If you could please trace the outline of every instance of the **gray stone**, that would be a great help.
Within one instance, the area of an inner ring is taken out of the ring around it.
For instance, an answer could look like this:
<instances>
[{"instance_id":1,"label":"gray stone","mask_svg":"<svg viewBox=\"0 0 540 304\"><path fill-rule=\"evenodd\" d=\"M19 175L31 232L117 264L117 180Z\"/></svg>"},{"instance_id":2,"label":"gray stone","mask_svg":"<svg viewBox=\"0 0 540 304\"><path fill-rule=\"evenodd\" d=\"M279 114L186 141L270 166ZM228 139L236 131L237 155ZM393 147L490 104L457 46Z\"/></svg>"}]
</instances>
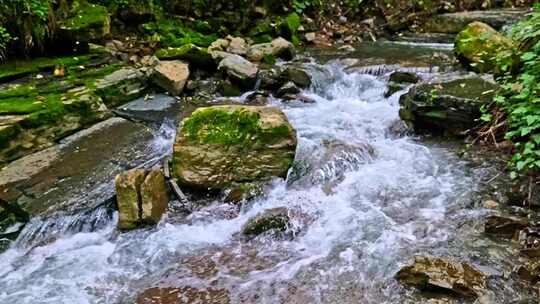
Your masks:
<instances>
[{"instance_id":1,"label":"gray stone","mask_svg":"<svg viewBox=\"0 0 540 304\"><path fill-rule=\"evenodd\" d=\"M257 76L258 71L258 67L254 64L248 61L242 57L238 55L231 54L223 59L219 64L218 70L222 71L228 75L233 81L237 81L240 85L247 88L251 88L254 84Z\"/></svg>"},{"instance_id":2,"label":"gray stone","mask_svg":"<svg viewBox=\"0 0 540 304\"><path fill-rule=\"evenodd\" d=\"M153 79L154 83L167 91L171 94L176 96L180 95L183 91L188 79L190 75L188 64L181 61L162 61L154 68Z\"/></svg>"},{"instance_id":3,"label":"gray stone","mask_svg":"<svg viewBox=\"0 0 540 304\"><path fill-rule=\"evenodd\" d=\"M107 107L115 107L127 102L143 96L148 88L148 75L140 69L130 68L123 68L97 81L96 88L96 93L100 96Z\"/></svg>"},{"instance_id":4,"label":"gray stone","mask_svg":"<svg viewBox=\"0 0 540 304\"><path fill-rule=\"evenodd\" d=\"M262 61L265 57L270 56L277 58L281 58L286 60L290 60L294 58L295 54L295 48L293 44L281 37L273 40L272 42L252 45L249 49L247 54L247 58L251 61L257 62Z\"/></svg>"}]
</instances>

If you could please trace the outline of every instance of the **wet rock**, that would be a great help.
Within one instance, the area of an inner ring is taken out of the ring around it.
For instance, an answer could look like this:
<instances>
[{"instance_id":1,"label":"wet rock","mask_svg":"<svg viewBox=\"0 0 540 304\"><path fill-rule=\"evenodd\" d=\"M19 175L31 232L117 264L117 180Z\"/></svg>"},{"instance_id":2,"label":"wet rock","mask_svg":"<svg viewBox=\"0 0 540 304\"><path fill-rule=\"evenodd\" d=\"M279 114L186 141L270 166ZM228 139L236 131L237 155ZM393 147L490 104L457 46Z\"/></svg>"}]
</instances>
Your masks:
<instances>
[{"instance_id":1,"label":"wet rock","mask_svg":"<svg viewBox=\"0 0 540 304\"><path fill-rule=\"evenodd\" d=\"M210 69L214 69L216 65L215 64L213 56L205 49L197 46L193 44L187 44L177 48L172 48L162 49L155 53L155 56L161 60L180 60L188 62L194 68Z\"/></svg>"},{"instance_id":2,"label":"wet rock","mask_svg":"<svg viewBox=\"0 0 540 304\"><path fill-rule=\"evenodd\" d=\"M533 283L533 284L540 281L540 260L536 258L536 260L527 261L517 269L517 275L518 275L520 279Z\"/></svg>"},{"instance_id":3,"label":"wet rock","mask_svg":"<svg viewBox=\"0 0 540 304\"><path fill-rule=\"evenodd\" d=\"M232 80L238 82L238 84L245 88L251 88L254 86L258 71L258 67L254 64L248 61L242 57L238 55L230 55L223 59L219 64L218 70L222 71L228 75Z\"/></svg>"},{"instance_id":4,"label":"wet rock","mask_svg":"<svg viewBox=\"0 0 540 304\"><path fill-rule=\"evenodd\" d=\"M270 231L275 232L285 232L288 228L291 220L289 216L289 210L286 208L275 208L273 209L265 210L265 211L251 219L243 226L242 231L242 235L249 237L254 237Z\"/></svg>"},{"instance_id":5,"label":"wet rock","mask_svg":"<svg viewBox=\"0 0 540 304\"><path fill-rule=\"evenodd\" d=\"M290 66L281 72L280 77L284 82L289 81L293 82L296 85L301 88L307 88L311 85L312 81L311 77L307 71L300 67L292 66Z\"/></svg>"},{"instance_id":6,"label":"wet rock","mask_svg":"<svg viewBox=\"0 0 540 304\"><path fill-rule=\"evenodd\" d=\"M268 101L269 93L265 91L257 91L248 95L245 100L245 103L249 105L256 105L260 106L268 104Z\"/></svg>"},{"instance_id":7,"label":"wet rock","mask_svg":"<svg viewBox=\"0 0 540 304\"><path fill-rule=\"evenodd\" d=\"M356 50L353 46L349 45L344 45L337 48L341 51L348 52L354 52Z\"/></svg>"},{"instance_id":8,"label":"wet rock","mask_svg":"<svg viewBox=\"0 0 540 304\"><path fill-rule=\"evenodd\" d=\"M463 62L474 70L482 73L493 72L499 72L496 60L496 55L506 50L510 51L515 48L511 40L498 32L485 23L477 22L473 22L466 27L463 31L458 34L455 41L455 51L458 56ZM511 67L518 62L519 58L509 58L505 64Z\"/></svg>"},{"instance_id":9,"label":"wet rock","mask_svg":"<svg viewBox=\"0 0 540 304\"><path fill-rule=\"evenodd\" d=\"M281 110L271 107L246 106L234 105L224 105L198 109L189 117L184 120L179 128L174 146L173 167L173 176L178 179L179 183L190 187L223 189L235 182L242 183L263 180L276 176L284 178L294 159L297 141L296 133Z\"/></svg>"},{"instance_id":10,"label":"wet rock","mask_svg":"<svg viewBox=\"0 0 540 304\"><path fill-rule=\"evenodd\" d=\"M261 82L261 87L262 89L273 90L271 91L276 90L280 88L286 81L280 77L281 72L278 68L274 67L271 67L273 68L266 69L262 69L259 71L259 75L258 75Z\"/></svg>"},{"instance_id":11,"label":"wet rock","mask_svg":"<svg viewBox=\"0 0 540 304\"><path fill-rule=\"evenodd\" d=\"M187 64L181 61L162 61L154 68L153 78L153 82L157 85L164 89L171 94L175 96L180 95L183 91L188 79L190 75L190 72Z\"/></svg>"},{"instance_id":12,"label":"wet rock","mask_svg":"<svg viewBox=\"0 0 540 304\"><path fill-rule=\"evenodd\" d=\"M139 69L129 68L123 68L97 81L96 88L96 92L108 107L115 107L132 100L144 96L148 87L148 75Z\"/></svg>"},{"instance_id":13,"label":"wet rock","mask_svg":"<svg viewBox=\"0 0 540 304\"><path fill-rule=\"evenodd\" d=\"M297 87L294 82L286 82L277 92L277 97L282 97L288 95L295 95L301 92L300 88Z\"/></svg>"},{"instance_id":14,"label":"wet rock","mask_svg":"<svg viewBox=\"0 0 540 304\"><path fill-rule=\"evenodd\" d=\"M400 112L400 117L417 132L425 132L457 136L463 136L465 132L477 124L476 120L480 117L481 113L480 108L484 105L492 101L499 87L495 84L487 81L479 77L469 77L443 82L427 84L422 84L412 88L409 92L401 97L400 102L401 107Z\"/></svg>"},{"instance_id":15,"label":"wet rock","mask_svg":"<svg viewBox=\"0 0 540 304\"><path fill-rule=\"evenodd\" d=\"M387 90L385 93L385 98L388 98L398 92L405 89L407 86L408 85L397 83L390 82L389 81Z\"/></svg>"},{"instance_id":16,"label":"wet rock","mask_svg":"<svg viewBox=\"0 0 540 304\"><path fill-rule=\"evenodd\" d=\"M484 295L487 285L487 276L469 264L458 262L445 258L426 256L416 256L412 265L404 267L396 274L396 279L405 284L413 286L425 291L444 291L448 293L460 295L466 297L478 297Z\"/></svg>"},{"instance_id":17,"label":"wet rock","mask_svg":"<svg viewBox=\"0 0 540 304\"><path fill-rule=\"evenodd\" d=\"M119 210L119 218L118 227L123 230L128 230L136 228L146 224L154 224L158 222L167 209L169 200L168 190L165 179L161 171L148 171L140 169L135 169L123 173L116 176L115 181L118 208Z\"/></svg>"},{"instance_id":18,"label":"wet rock","mask_svg":"<svg viewBox=\"0 0 540 304\"><path fill-rule=\"evenodd\" d=\"M235 184L229 187L225 191L226 196L225 197L225 201L231 203L239 203L250 200L258 196L263 193L262 185L259 183L243 183L239 184Z\"/></svg>"},{"instance_id":19,"label":"wet rock","mask_svg":"<svg viewBox=\"0 0 540 304\"><path fill-rule=\"evenodd\" d=\"M227 97L233 97L240 96L242 92L239 87L228 80L223 80L221 81L220 81L218 86L218 90L222 96Z\"/></svg>"},{"instance_id":20,"label":"wet rock","mask_svg":"<svg viewBox=\"0 0 540 304\"><path fill-rule=\"evenodd\" d=\"M229 304L231 303L227 289L218 289L212 288L204 289L200 289L193 287L167 288L152 288L145 291L137 297L136 304Z\"/></svg>"},{"instance_id":21,"label":"wet rock","mask_svg":"<svg viewBox=\"0 0 540 304\"><path fill-rule=\"evenodd\" d=\"M413 84L417 83L422 79L416 74L411 72L407 72L397 71L392 73L389 77L389 81L394 83L403 84L403 83L408 84Z\"/></svg>"},{"instance_id":22,"label":"wet rock","mask_svg":"<svg viewBox=\"0 0 540 304\"><path fill-rule=\"evenodd\" d=\"M434 16L428 19L423 26L425 32L433 33L456 34L463 30L470 23L477 21L485 23L496 29L500 30L503 26L514 23L521 19L526 12L526 10L518 9L502 9L498 10L476 11L468 11L443 14Z\"/></svg>"},{"instance_id":23,"label":"wet rock","mask_svg":"<svg viewBox=\"0 0 540 304\"><path fill-rule=\"evenodd\" d=\"M235 54L243 56L247 54L248 50L248 45L246 41L242 38L238 37L235 37L231 39L227 48L227 52L233 54Z\"/></svg>"},{"instance_id":24,"label":"wet rock","mask_svg":"<svg viewBox=\"0 0 540 304\"><path fill-rule=\"evenodd\" d=\"M485 225L485 233L506 236L511 237L515 235L520 230L528 226L528 222L526 219L513 217L497 216L496 215L487 217Z\"/></svg>"},{"instance_id":25,"label":"wet rock","mask_svg":"<svg viewBox=\"0 0 540 304\"><path fill-rule=\"evenodd\" d=\"M294 58L295 54L295 50L294 45L290 42L280 37L281 38L274 39L272 42L252 45L249 49L247 53L247 58L252 61L258 62L263 60L266 56L271 56L275 58L281 58L285 60L290 60Z\"/></svg>"}]
</instances>

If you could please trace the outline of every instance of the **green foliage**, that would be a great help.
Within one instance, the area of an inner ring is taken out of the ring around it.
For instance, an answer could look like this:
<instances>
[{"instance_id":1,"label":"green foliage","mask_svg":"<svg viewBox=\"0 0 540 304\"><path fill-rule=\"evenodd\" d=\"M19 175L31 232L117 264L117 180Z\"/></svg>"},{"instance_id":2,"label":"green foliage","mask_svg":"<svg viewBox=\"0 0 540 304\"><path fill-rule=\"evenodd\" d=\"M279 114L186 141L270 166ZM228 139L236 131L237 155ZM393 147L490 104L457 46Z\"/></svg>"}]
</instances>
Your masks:
<instances>
[{"instance_id":1,"label":"green foliage","mask_svg":"<svg viewBox=\"0 0 540 304\"><path fill-rule=\"evenodd\" d=\"M310 11L317 11L321 12L331 10L333 5L335 5L334 1L312 0L292 0L292 7L296 13L301 14ZM357 13L360 9L362 4L363 4L364 0L345 0L341 2L349 11L353 13Z\"/></svg>"},{"instance_id":2,"label":"green foliage","mask_svg":"<svg viewBox=\"0 0 540 304\"><path fill-rule=\"evenodd\" d=\"M516 143L517 151L512 159L513 175L516 176L520 173L537 172L540 168L540 6L537 6L534 12L530 17L515 25L512 30L512 37L523 47L514 51L521 57L521 64L518 71L509 71L498 79L503 85L503 92L496 97L495 102L506 112L509 128L506 138ZM510 54L501 54L502 59Z\"/></svg>"},{"instance_id":3,"label":"green foliage","mask_svg":"<svg viewBox=\"0 0 540 304\"><path fill-rule=\"evenodd\" d=\"M8 45L12 38L11 36L4 27L0 26L0 61L1 61L5 58Z\"/></svg>"},{"instance_id":4,"label":"green foliage","mask_svg":"<svg viewBox=\"0 0 540 304\"><path fill-rule=\"evenodd\" d=\"M143 26L148 35L153 36L155 40L158 40L165 47L180 47L187 44L192 44L203 47L207 47L219 37L215 34L206 35L186 26L179 20L166 19L158 21L144 24Z\"/></svg>"},{"instance_id":5,"label":"green foliage","mask_svg":"<svg viewBox=\"0 0 540 304\"><path fill-rule=\"evenodd\" d=\"M53 15L52 0L0 0L0 22L4 31L0 30L0 51L2 50L1 46L8 36L11 38L21 40L27 50L36 46L40 47L45 39L49 34L49 28L50 20Z\"/></svg>"}]
</instances>

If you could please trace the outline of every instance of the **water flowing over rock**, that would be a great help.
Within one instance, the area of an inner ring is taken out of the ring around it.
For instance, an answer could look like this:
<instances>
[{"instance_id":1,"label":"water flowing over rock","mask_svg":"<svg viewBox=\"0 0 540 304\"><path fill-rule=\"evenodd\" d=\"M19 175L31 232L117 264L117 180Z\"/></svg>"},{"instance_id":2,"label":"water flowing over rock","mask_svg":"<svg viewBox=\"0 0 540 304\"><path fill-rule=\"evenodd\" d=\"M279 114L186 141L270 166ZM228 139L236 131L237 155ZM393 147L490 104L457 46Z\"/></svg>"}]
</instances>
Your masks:
<instances>
[{"instance_id":1,"label":"water flowing over rock","mask_svg":"<svg viewBox=\"0 0 540 304\"><path fill-rule=\"evenodd\" d=\"M447 135L459 136L463 136L465 132L477 124L476 120L481 116L481 106L492 101L498 89L497 85L478 77L471 78L462 78L450 81L427 84L422 84L413 88L406 94L401 97L400 102L401 107L399 116L418 132L443 133Z\"/></svg>"},{"instance_id":2,"label":"water flowing over rock","mask_svg":"<svg viewBox=\"0 0 540 304\"><path fill-rule=\"evenodd\" d=\"M412 265L404 267L396 274L396 278L402 283L416 287L422 290L431 291L441 290L467 297L478 297L484 294L487 287L487 276L472 266L445 258L426 256L416 256Z\"/></svg>"},{"instance_id":3,"label":"water flowing over rock","mask_svg":"<svg viewBox=\"0 0 540 304\"><path fill-rule=\"evenodd\" d=\"M140 69L130 68L124 68L119 70L118 70L98 81L96 85L96 93L102 98L104 102L109 108L118 106L122 104L140 97L144 95L148 87L148 77L146 72Z\"/></svg>"},{"instance_id":4,"label":"water flowing over rock","mask_svg":"<svg viewBox=\"0 0 540 304\"><path fill-rule=\"evenodd\" d=\"M119 219L118 228L125 230L134 229L145 224L154 224L160 221L162 215L166 212L169 200L168 190L165 179L161 171L148 171L140 169L135 169L118 175L115 180L118 207L119 209Z\"/></svg>"},{"instance_id":5,"label":"water flowing over rock","mask_svg":"<svg viewBox=\"0 0 540 304\"><path fill-rule=\"evenodd\" d=\"M496 55L505 51L510 51L515 47L510 39L504 36L485 23L477 22L473 22L467 26L464 30L459 33L455 41L455 49L457 56L474 70L480 72L498 72L499 66L497 68ZM510 67L515 64L515 58L508 58L506 64Z\"/></svg>"},{"instance_id":6,"label":"water flowing over rock","mask_svg":"<svg viewBox=\"0 0 540 304\"><path fill-rule=\"evenodd\" d=\"M251 61L256 61L254 62L262 61L265 57L270 56L277 58L281 58L286 60L290 60L294 58L295 54L295 49L293 44L281 37L276 39L269 43L256 44L251 46L247 54L247 58Z\"/></svg>"},{"instance_id":7,"label":"water flowing over rock","mask_svg":"<svg viewBox=\"0 0 540 304\"><path fill-rule=\"evenodd\" d=\"M231 302L229 298L227 290L223 289L216 289L212 288L206 289L199 289L191 287L184 287L180 288L152 288L145 291L138 297L136 303L139 304L230 304Z\"/></svg>"},{"instance_id":8,"label":"water flowing over rock","mask_svg":"<svg viewBox=\"0 0 540 304\"><path fill-rule=\"evenodd\" d=\"M155 68L153 75L153 80L156 84L164 89L171 94L175 96L180 95L183 91L188 79L190 75L189 68L187 64L181 61L161 61Z\"/></svg>"},{"instance_id":9,"label":"water flowing over rock","mask_svg":"<svg viewBox=\"0 0 540 304\"><path fill-rule=\"evenodd\" d=\"M231 78L242 86L246 88L252 88L255 83L256 78L259 70L257 66L240 56L239 55L229 54L219 63L218 69L223 72Z\"/></svg>"},{"instance_id":10,"label":"water flowing over rock","mask_svg":"<svg viewBox=\"0 0 540 304\"><path fill-rule=\"evenodd\" d=\"M289 210L286 208L277 208L273 209L267 210L251 219L243 226L242 230L242 234L248 237L254 237L263 233L272 231L277 232L285 232L288 228L290 224Z\"/></svg>"},{"instance_id":11,"label":"water flowing over rock","mask_svg":"<svg viewBox=\"0 0 540 304\"><path fill-rule=\"evenodd\" d=\"M245 106L232 105L228 106L216 106L198 109L189 117L184 120L179 128L174 148L173 173L180 183L185 185L202 188L222 188L234 182L247 182L270 178L271 176L285 177L294 159L297 141L296 133L283 113L279 109L271 107Z\"/></svg>"}]
</instances>

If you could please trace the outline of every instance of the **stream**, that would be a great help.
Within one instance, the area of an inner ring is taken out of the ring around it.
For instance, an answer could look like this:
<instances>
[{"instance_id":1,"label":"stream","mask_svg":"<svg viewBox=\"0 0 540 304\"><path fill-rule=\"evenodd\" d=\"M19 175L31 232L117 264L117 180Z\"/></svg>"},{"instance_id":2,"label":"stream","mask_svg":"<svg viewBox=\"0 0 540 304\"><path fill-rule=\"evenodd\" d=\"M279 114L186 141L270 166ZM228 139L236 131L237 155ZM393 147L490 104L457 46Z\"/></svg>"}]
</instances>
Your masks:
<instances>
[{"instance_id":1,"label":"stream","mask_svg":"<svg viewBox=\"0 0 540 304\"><path fill-rule=\"evenodd\" d=\"M406 90L385 98L389 72L398 68L417 71L424 80L460 72L447 67L434 65L432 59L450 56L446 45L388 45L385 53L369 47L348 55L311 52L303 64L310 69L315 83L303 93L316 101L312 104L293 102L285 103L271 97L270 104L282 108L297 131L299 142L295 164L287 180L274 179L264 195L237 208L216 198L189 215L172 209L157 227L120 234L116 229L117 214L99 204L100 194L113 192L112 177L126 167L149 166L171 151L175 124L167 120L151 134L119 121L114 129L127 128L122 136L114 137L112 131L100 132L102 138L119 138L113 154L89 153L86 161L73 159L71 169L86 170L58 183L47 193L59 204L69 201L70 207L49 211L44 216L33 219L10 248L0 255L0 303L102 303L113 304L134 303L141 293L153 287L171 288L169 293L182 292L185 303L421 303L418 293L397 283L394 274L416 254L429 254L452 257L475 265L490 275L489 288L496 303L508 303L528 297L518 283L506 276L517 263L516 250L484 235L482 218L490 211L477 207L485 183L497 175L499 168L489 162L474 164L457 156L458 146L414 137L399 131L399 98ZM293 219L292 236L281 238L267 235L248 241L240 237L241 228L249 219L263 211L278 207L288 207ZM95 195L75 196L73 192L83 185L90 185ZM139 143L130 146L129 138Z\"/></svg>"}]
</instances>

